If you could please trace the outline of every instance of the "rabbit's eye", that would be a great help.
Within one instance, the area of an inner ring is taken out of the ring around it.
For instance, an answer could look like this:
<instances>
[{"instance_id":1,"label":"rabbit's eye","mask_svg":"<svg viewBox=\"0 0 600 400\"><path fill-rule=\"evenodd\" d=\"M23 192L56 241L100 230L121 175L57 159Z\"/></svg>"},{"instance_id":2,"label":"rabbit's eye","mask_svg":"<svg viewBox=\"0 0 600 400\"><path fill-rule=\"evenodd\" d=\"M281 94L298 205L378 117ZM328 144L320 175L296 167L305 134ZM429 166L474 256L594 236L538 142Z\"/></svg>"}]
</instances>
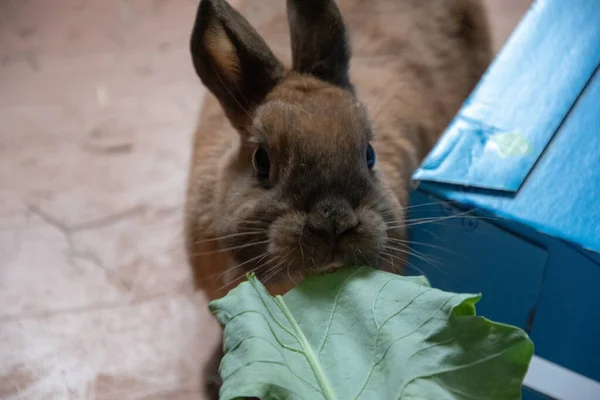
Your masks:
<instances>
[{"instance_id":1,"label":"rabbit's eye","mask_svg":"<svg viewBox=\"0 0 600 400\"><path fill-rule=\"evenodd\" d=\"M371 169L374 167L376 160L376 155L374 150L371 144L369 144L367 148L366 155L366 160L368 168Z\"/></svg>"},{"instance_id":2,"label":"rabbit's eye","mask_svg":"<svg viewBox=\"0 0 600 400\"><path fill-rule=\"evenodd\" d=\"M258 147L255 151L253 157L253 166L259 178L265 179L269 177L270 165L270 161L269 156L267 150L262 147Z\"/></svg>"}]
</instances>

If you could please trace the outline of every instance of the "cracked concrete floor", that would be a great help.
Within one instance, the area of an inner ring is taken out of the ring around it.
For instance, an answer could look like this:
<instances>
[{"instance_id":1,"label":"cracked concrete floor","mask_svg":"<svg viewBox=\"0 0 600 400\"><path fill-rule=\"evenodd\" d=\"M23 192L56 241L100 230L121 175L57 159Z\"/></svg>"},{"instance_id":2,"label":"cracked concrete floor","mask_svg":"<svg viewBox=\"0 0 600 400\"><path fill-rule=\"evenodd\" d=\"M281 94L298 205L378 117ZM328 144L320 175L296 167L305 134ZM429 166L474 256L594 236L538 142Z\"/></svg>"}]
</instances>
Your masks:
<instances>
[{"instance_id":1,"label":"cracked concrete floor","mask_svg":"<svg viewBox=\"0 0 600 400\"><path fill-rule=\"evenodd\" d=\"M192 132L203 92L192 70L187 51L188 36L196 4L195 0L94 1L76 0L2 0L0 6L0 399L201 399L200 368L214 344L218 330L207 311L202 293L193 293L181 245L182 204ZM501 45L526 8L527 0L489 0L496 42Z\"/></svg>"}]
</instances>

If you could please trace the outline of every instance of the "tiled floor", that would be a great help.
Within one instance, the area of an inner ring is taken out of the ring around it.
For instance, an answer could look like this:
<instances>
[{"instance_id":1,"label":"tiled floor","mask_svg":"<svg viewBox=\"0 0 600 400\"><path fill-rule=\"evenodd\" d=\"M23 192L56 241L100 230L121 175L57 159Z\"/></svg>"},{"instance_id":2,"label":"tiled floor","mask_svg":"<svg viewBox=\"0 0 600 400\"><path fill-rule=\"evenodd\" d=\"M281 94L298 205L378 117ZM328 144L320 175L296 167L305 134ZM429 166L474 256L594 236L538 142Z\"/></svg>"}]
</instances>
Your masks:
<instances>
[{"instance_id":1,"label":"tiled floor","mask_svg":"<svg viewBox=\"0 0 600 400\"><path fill-rule=\"evenodd\" d=\"M203 92L192 70L187 51L188 36L196 4L196 0L0 0L0 399L111 399L200 399L199 384L200 368L215 341L217 328L208 313L203 295L192 291L181 245L182 205L191 136ZM526 0L489 0L497 48L506 38L530 2Z\"/></svg>"}]
</instances>

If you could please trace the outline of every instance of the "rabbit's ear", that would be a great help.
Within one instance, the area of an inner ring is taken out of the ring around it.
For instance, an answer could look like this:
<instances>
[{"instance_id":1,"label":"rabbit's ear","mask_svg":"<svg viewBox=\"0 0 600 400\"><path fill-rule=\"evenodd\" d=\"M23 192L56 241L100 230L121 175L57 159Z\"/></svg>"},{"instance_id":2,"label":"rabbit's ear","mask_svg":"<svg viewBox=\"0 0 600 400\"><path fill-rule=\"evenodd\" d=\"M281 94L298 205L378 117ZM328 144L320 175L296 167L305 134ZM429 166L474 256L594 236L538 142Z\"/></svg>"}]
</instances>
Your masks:
<instances>
[{"instance_id":1,"label":"rabbit's ear","mask_svg":"<svg viewBox=\"0 0 600 400\"><path fill-rule=\"evenodd\" d=\"M281 78L284 72L284 67L277 59L257 32L243 17L224 0L201 0L197 13L190 43L191 53L195 69L202 82L218 99L232 124L239 129L244 130L254 110Z\"/></svg>"},{"instance_id":2,"label":"rabbit's ear","mask_svg":"<svg viewBox=\"0 0 600 400\"><path fill-rule=\"evenodd\" d=\"M292 49L293 69L301 73L305 73L349 90L354 91L349 79L349 66L351 51L345 25L340 12L333 0L287 0L288 19L290 27Z\"/></svg>"}]
</instances>

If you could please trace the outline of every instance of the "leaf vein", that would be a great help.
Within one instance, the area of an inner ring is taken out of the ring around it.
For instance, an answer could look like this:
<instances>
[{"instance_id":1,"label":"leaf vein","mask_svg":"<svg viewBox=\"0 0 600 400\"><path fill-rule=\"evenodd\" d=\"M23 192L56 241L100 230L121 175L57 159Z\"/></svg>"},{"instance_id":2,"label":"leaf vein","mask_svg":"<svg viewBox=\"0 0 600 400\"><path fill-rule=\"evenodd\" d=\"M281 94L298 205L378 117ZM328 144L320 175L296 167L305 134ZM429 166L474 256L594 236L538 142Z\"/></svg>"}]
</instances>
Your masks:
<instances>
[{"instance_id":1,"label":"leaf vein","mask_svg":"<svg viewBox=\"0 0 600 400\"><path fill-rule=\"evenodd\" d=\"M334 305L333 305L329 320L324 333L322 341L319 347L318 354L320 356L328 337L329 331L331 327L340 297L344 289L351 278L364 268L359 268L348 276L343 283L340 288L334 300Z\"/></svg>"}]
</instances>

